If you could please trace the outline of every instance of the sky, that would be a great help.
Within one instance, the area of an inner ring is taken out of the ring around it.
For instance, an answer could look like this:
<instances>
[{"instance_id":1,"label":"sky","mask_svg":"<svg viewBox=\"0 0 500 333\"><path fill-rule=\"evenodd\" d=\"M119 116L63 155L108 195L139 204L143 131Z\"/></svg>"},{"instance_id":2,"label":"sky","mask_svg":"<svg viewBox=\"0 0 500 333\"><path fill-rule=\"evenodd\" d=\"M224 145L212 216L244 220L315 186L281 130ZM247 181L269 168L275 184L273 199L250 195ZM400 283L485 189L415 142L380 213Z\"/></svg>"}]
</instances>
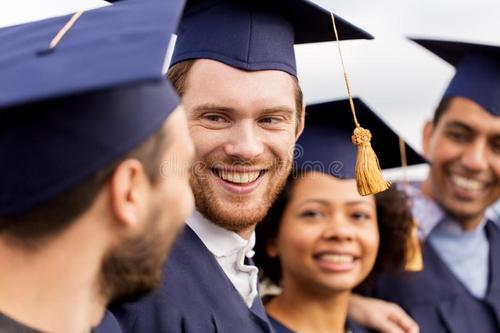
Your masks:
<instances>
[{"instance_id":1,"label":"sky","mask_svg":"<svg viewBox=\"0 0 500 333\"><path fill-rule=\"evenodd\" d=\"M454 68L407 39L407 36L454 40L500 45L500 0L379 0L375 1L361 0L313 0L318 4L330 10L371 33L376 39L371 41L349 41L340 43L353 94L360 97L417 150L421 151L421 130L425 121L430 118L448 82L454 74ZM328 42L296 46L298 74L307 104L347 97L337 46L334 42ZM105 5L104 0L17 0L0 2L0 27L32 21ZM417 174L425 174L425 168L420 170Z\"/></svg>"},{"instance_id":2,"label":"sky","mask_svg":"<svg viewBox=\"0 0 500 333\"><path fill-rule=\"evenodd\" d=\"M494 0L465 1L461 0L379 0L375 1L357 0L317 0L316 2L366 30L375 36L375 40L346 42L341 45L353 92L363 99L417 149L421 149L420 132L425 120L430 118L454 72L454 68L407 39L406 36L453 40L500 45L500 21L497 16L500 11L500 1ZM299 73L308 103L346 96L338 54L335 43L297 46Z\"/></svg>"}]
</instances>

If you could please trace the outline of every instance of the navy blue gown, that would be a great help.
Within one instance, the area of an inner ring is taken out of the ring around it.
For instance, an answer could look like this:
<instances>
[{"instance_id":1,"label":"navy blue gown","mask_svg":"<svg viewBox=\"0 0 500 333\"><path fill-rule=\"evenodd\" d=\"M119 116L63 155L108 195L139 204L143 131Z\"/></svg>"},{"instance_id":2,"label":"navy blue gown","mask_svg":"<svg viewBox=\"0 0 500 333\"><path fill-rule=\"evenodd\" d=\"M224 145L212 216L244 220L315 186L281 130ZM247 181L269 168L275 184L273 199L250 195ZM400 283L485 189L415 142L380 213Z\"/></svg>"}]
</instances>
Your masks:
<instances>
[{"instance_id":1,"label":"navy blue gown","mask_svg":"<svg viewBox=\"0 0 500 333\"><path fill-rule=\"evenodd\" d=\"M407 272L398 277L390 276L381 276L372 296L400 304L418 323L422 333L500 333L500 230L498 225L488 221L486 230L490 246L490 256L489 263L490 267L489 286L485 299L476 299L455 276L438 255L434 248L428 242L423 246L424 268L423 272Z\"/></svg>"},{"instance_id":2,"label":"navy blue gown","mask_svg":"<svg viewBox=\"0 0 500 333\"><path fill-rule=\"evenodd\" d=\"M274 333L261 302L258 296L250 310L247 305L217 262L215 258L189 226L185 226L184 230L176 241L164 270L164 278L160 287L154 294L139 302L115 305L111 310L119 322L124 333L207 333L213 332L222 333Z\"/></svg>"},{"instance_id":3,"label":"navy blue gown","mask_svg":"<svg viewBox=\"0 0 500 333\"><path fill-rule=\"evenodd\" d=\"M122 333L122 332L118 323L116 319L110 311L106 311L105 315L102 321L92 332L93 333Z\"/></svg>"}]
</instances>

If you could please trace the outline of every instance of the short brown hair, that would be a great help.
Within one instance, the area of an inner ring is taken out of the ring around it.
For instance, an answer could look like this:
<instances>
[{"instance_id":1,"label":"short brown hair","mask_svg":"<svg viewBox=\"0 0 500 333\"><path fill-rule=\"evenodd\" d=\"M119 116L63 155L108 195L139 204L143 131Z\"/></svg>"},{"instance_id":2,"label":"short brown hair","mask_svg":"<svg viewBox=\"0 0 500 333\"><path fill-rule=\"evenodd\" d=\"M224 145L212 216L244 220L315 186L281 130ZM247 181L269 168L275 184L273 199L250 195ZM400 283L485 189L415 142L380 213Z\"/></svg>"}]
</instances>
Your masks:
<instances>
[{"instance_id":1,"label":"short brown hair","mask_svg":"<svg viewBox=\"0 0 500 333\"><path fill-rule=\"evenodd\" d=\"M124 157L107 165L86 178L77 185L26 212L7 216L0 216L0 235L12 245L28 250L36 250L52 237L61 233L65 230L92 205L99 192L110 178L119 164L129 158L136 158L143 164L146 174L152 183L156 182L160 175L162 152L168 144L167 136L164 130L160 129L147 140L135 148Z\"/></svg>"},{"instance_id":2,"label":"short brown hair","mask_svg":"<svg viewBox=\"0 0 500 333\"><path fill-rule=\"evenodd\" d=\"M175 64L168 70L167 75L168 78L171 82L174 88L181 97L184 95L186 88L186 82L187 76L190 70L196 61L196 59L193 59L180 62ZM294 86L295 101L297 113L297 118L299 121L300 116L303 106L303 94L299 84L298 80L295 76L291 76L293 80ZM299 125L297 122L297 126Z\"/></svg>"}]
</instances>

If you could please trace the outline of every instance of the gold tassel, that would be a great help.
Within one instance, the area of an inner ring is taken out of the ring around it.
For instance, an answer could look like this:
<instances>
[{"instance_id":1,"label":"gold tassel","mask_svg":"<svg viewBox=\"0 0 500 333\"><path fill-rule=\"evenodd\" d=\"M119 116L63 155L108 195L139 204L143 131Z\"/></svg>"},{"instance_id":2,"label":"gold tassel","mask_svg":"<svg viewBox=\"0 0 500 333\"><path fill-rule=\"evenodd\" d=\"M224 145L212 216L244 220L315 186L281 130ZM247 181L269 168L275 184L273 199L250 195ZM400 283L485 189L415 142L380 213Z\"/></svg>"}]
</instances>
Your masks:
<instances>
[{"instance_id":1,"label":"gold tassel","mask_svg":"<svg viewBox=\"0 0 500 333\"><path fill-rule=\"evenodd\" d=\"M407 254L405 260L405 270L414 272L423 271L423 258L420 243L418 239L418 226L417 221L413 220L411 233L410 237L407 242L406 247ZM407 158L405 141L399 136L399 146L401 162L401 165L403 173L403 185L406 193L408 193L409 184Z\"/></svg>"},{"instance_id":2,"label":"gold tassel","mask_svg":"<svg viewBox=\"0 0 500 333\"><path fill-rule=\"evenodd\" d=\"M358 146L357 157L355 168L355 174L358 191L362 196L378 193L386 190L390 187L390 182L386 181L382 175L378 159L371 145L370 141L372 137L370 131L361 127L357 119L347 74L343 60L338 34L335 22L335 18L333 13L331 13L331 17L341 63L344 74L344 78L354 121L356 127L353 134L352 139L353 143Z\"/></svg>"},{"instance_id":3,"label":"gold tassel","mask_svg":"<svg viewBox=\"0 0 500 333\"><path fill-rule=\"evenodd\" d=\"M378 159L371 145L370 141L372 136L370 131L361 127L357 127L354 131L352 138L353 143L358 146L357 157L355 168L355 172L358 191L362 196L378 193L387 190L390 186L390 182L386 181L382 175Z\"/></svg>"},{"instance_id":4,"label":"gold tassel","mask_svg":"<svg viewBox=\"0 0 500 333\"><path fill-rule=\"evenodd\" d=\"M417 272L423 270L423 258L420 243L418 239L417 230L417 225L415 221L414 222L412 228L410 239L408 240L407 247L407 254L405 264L405 270L408 271Z\"/></svg>"}]
</instances>

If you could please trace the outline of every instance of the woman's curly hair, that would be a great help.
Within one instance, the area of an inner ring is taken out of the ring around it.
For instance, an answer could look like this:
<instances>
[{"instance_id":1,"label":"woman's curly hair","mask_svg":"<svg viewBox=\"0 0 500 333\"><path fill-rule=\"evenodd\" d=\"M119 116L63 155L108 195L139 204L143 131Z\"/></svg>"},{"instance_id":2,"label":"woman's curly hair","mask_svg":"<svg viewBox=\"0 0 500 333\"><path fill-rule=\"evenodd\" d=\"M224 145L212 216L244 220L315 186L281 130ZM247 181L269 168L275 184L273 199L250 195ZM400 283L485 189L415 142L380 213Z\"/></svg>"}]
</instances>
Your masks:
<instances>
[{"instance_id":1,"label":"woman's curly hair","mask_svg":"<svg viewBox=\"0 0 500 333\"><path fill-rule=\"evenodd\" d=\"M405 192L393 185L386 191L375 195L378 225L380 237L380 244L375 264L370 274L363 284L364 285L370 281L372 277L378 273L394 273L402 270L408 255L407 250L407 244L411 234L413 223L409 200ZM298 180L308 173L295 170L289 176L283 189L263 220L258 225L256 229L257 236L255 262L259 268L261 281L269 281L278 286L280 285L282 274L281 266L279 257L268 257L266 248L269 243L277 238L283 214L293 194L294 187Z\"/></svg>"}]
</instances>

